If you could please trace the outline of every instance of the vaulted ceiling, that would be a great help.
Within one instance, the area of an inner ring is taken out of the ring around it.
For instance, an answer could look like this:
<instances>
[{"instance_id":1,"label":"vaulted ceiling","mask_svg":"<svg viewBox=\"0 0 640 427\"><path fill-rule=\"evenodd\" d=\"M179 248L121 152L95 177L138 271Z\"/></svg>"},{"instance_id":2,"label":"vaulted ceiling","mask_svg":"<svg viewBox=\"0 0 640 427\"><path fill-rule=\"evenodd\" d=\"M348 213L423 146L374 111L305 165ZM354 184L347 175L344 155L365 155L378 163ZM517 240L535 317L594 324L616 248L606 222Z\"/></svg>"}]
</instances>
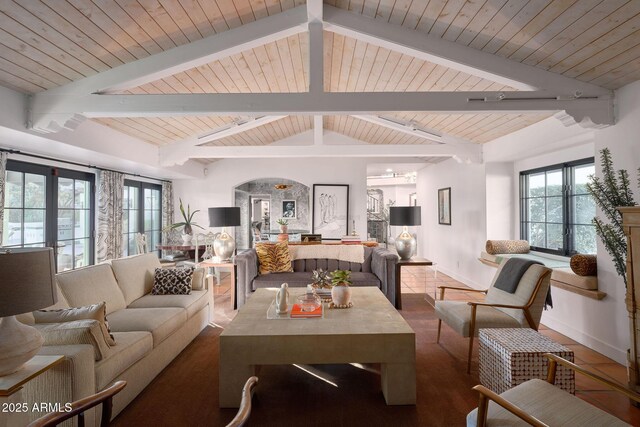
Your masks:
<instances>
[{"instance_id":1,"label":"vaulted ceiling","mask_svg":"<svg viewBox=\"0 0 640 427\"><path fill-rule=\"evenodd\" d=\"M298 0L5 0L0 2L0 84L31 95L51 89L239 27L306 3ZM640 1L634 0L328 0L326 4L385 23L444 39L474 49L611 90L640 79ZM515 92L514 87L477 75L420 58L325 28L323 35L323 75L325 92L381 92L488 91ZM309 33L300 32L116 93L136 94L301 93L309 90ZM420 111L380 113L412 128L419 127L477 143L483 143L540 121L553 113L545 111L459 113ZM236 114L164 115L155 117L102 117L92 119L152 144L165 145L227 127L242 119ZM372 144L430 144L420 136L344 114L325 114L321 122L324 129ZM301 112L206 143L215 146L261 146L314 129L313 115Z\"/></svg>"}]
</instances>

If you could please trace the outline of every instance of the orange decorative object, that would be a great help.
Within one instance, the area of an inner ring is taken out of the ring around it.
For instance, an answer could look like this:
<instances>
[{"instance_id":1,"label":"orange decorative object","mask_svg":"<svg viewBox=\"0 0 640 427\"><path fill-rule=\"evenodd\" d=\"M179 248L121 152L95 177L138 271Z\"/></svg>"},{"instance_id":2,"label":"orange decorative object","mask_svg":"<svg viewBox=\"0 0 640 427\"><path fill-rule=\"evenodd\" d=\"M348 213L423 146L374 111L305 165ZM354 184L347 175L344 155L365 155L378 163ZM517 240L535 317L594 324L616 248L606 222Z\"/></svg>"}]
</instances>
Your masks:
<instances>
[{"instance_id":1,"label":"orange decorative object","mask_svg":"<svg viewBox=\"0 0 640 427\"><path fill-rule=\"evenodd\" d=\"M288 234L278 234L277 239L279 241L288 241Z\"/></svg>"}]
</instances>

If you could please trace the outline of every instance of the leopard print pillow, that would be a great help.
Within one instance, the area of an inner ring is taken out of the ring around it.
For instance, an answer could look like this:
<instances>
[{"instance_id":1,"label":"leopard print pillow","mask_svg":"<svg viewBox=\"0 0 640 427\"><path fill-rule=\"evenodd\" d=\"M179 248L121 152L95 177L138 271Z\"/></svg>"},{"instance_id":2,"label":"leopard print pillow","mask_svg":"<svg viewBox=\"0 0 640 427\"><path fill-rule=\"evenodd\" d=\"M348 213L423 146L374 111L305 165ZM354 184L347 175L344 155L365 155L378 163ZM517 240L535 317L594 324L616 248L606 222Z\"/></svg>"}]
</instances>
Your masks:
<instances>
[{"instance_id":1,"label":"leopard print pillow","mask_svg":"<svg viewBox=\"0 0 640 427\"><path fill-rule=\"evenodd\" d=\"M256 250L259 261L259 270L260 274L276 273L283 272L293 272L291 255L289 251L288 242L279 242L274 244L260 244L256 245Z\"/></svg>"},{"instance_id":2,"label":"leopard print pillow","mask_svg":"<svg viewBox=\"0 0 640 427\"><path fill-rule=\"evenodd\" d=\"M192 288L192 278L195 269L191 266L186 268L172 268L170 269L156 268L154 276L154 284L151 293L154 295L190 295Z\"/></svg>"}]
</instances>

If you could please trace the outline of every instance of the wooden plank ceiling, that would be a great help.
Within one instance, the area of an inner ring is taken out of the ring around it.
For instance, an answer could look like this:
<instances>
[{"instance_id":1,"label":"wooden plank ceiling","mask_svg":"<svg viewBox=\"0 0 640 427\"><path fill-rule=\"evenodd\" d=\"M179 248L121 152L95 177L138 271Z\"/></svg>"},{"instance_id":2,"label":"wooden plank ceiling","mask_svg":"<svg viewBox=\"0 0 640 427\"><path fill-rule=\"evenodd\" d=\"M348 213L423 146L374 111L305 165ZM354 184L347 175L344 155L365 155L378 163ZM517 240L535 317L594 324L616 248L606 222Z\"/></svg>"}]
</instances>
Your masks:
<instances>
[{"instance_id":1,"label":"wooden plank ceiling","mask_svg":"<svg viewBox=\"0 0 640 427\"><path fill-rule=\"evenodd\" d=\"M0 5L0 84L27 93L34 93L70 82L282 11L303 4L304 0L1 0ZM616 89L640 78L640 0L327 0L328 4L380 20L431 34L487 52L609 88ZM333 91L512 90L489 81L325 31L325 89ZM308 36L300 34L133 89L129 93L227 93L296 92L305 91L308 83ZM395 115L430 128L482 143L542 120L546 115L459 114L455 115L413 114ZM154 144L162 144L200 134L235 120L235 117L200 117L99 119L101 123ZM372 143L399 144L425 143L421 139L348 117L331 116L324 119L325 128ZM263 145L312 128L308 116L294 116L212 143L220 145Z\"/></svg>"}]
</instances>

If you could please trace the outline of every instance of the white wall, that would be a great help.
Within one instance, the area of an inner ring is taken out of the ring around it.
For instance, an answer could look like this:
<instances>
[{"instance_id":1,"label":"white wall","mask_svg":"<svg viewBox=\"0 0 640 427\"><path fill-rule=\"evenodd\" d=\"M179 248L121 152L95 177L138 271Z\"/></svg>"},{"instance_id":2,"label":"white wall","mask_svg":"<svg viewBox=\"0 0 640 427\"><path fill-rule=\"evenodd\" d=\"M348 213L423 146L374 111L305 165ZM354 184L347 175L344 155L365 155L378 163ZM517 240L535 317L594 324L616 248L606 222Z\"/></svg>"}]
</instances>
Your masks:
<instances>
[{"instance_id":1,"label":"white wall","mask_svg":"<svg viewBox=\"0 0 640 427\"><path fill-rule=\"evenodd\" d=\"M477 260L480 250L484 247L486 240L485 179L485 164L462 164L451 159L446 161L420 169L417 178L417 196L422 209L421 241L419 241L419 255L436 262L439 270L456 279L477 288L486 288L492 276L489 270ZM438 224L437 205L437 193L439 188L451 187L451 226Z\"/></svg>"},{"instance_id":2,"label":"white wall","mask_svg":"<svg viewBox=\"0 0 640 427\"><path fill-rule=\"evenodd\" d=\"M345 159L227 159L218 161L208 166L208 173L204 179L194 180L174 180L174 191L176 206L179 196L186 203L190 204L192 210L199 209L194 221L207 228L208 222L207 209L210 207L234 205L234 187L250 180L265 178L284 178L297 181L312 188L314 184L349 184L349 232L352 231L353 219L356 223L356 230L361 235L366 235L366 167L367 161L363 159L350 158Z\"/></svg>"}]
</instances>

